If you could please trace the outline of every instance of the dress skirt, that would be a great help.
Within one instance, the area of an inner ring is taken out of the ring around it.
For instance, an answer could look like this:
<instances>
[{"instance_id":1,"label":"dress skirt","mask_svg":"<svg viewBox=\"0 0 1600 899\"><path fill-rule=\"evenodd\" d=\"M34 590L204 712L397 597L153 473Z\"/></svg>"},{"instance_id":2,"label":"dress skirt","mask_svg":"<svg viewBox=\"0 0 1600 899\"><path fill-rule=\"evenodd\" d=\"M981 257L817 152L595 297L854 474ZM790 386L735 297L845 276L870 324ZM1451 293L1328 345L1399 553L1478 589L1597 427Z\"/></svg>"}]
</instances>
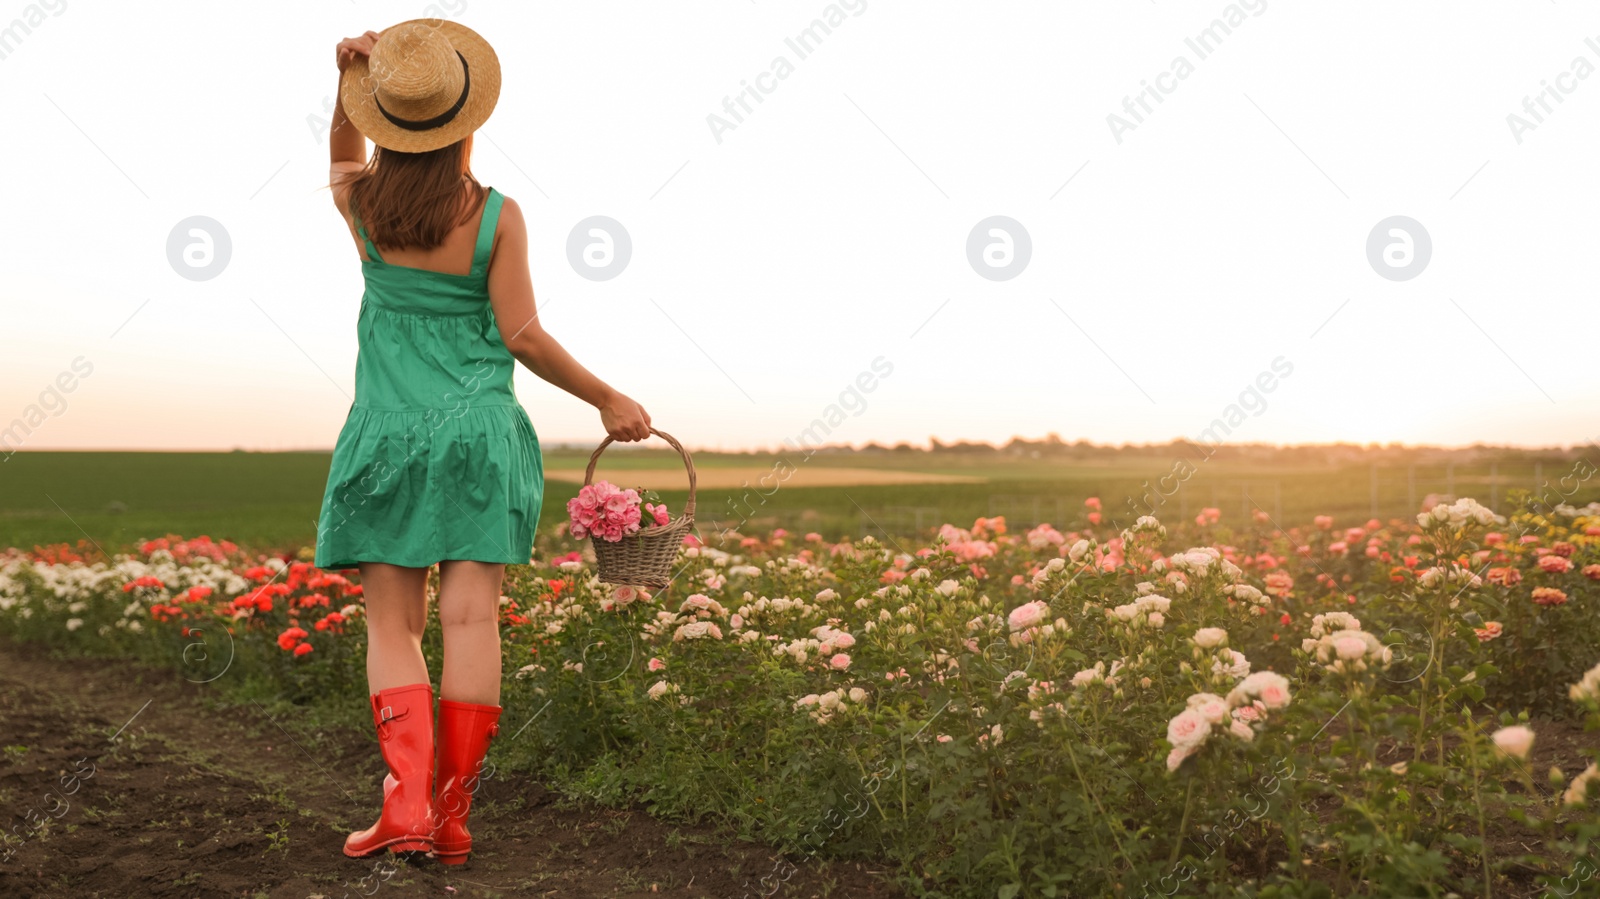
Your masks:
<instances>
[{"instance_id":1,"label":"dress skirt","mask_svg":"<svg viewBox=\"0 0 1600 899\"><path fill-rule=\"evenodd\" d=\"M526 564L530 559L543 497L542 459L536 433L523 407L514 400L505 405L464 404L454 409L384 411L353 405L337 440L319 522L315 564L326 569L350 568L363 561L422 568L447 560L471 560L491 563Z\"/></svg>"}]
</instances>

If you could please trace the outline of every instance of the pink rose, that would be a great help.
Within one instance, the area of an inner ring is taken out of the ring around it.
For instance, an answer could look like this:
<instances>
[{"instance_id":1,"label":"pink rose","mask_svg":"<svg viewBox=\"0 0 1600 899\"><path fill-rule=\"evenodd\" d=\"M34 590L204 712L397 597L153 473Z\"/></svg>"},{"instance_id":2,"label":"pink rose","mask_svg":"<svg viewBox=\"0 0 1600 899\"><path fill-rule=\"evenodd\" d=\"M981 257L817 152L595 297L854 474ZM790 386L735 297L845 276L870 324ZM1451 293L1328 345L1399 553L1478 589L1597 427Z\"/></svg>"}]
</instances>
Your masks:
<instances>
[{"instance_id":1,"label":"pink rose","mask_svg":"<svg viewBox=\"0 0 1600 899\"><path fill-rule=\"evenodd\" d=\"M1035 600L1018 607L1011 612L1008 617L1009 628L1013 631L1019 631L1039 625L1044 619L1048 608L1044 602Z\"/></svg>"},{"instance_id":2,"label":"pink rose","mask_svg":"<svg viewBox=\"0 0 1600 899\"><path fill-rule=\"evenodd\" d=\"M834 654L829 660L829 666L836 670L843 670L848 668L851 663L851 657L846 653L841 653Z\"/></svg>"},{"instance_id":3,"label":"pink rose","mask_svg":"<svg viewBox=\"0 0 1600 899\"><path fill-rule=\"evenodd\" d=\"M1344 660L1356 660L1364 657L1367 650L1367 644L1362 639L1352 636L1345 636L1334 641L1334 646L1337 656Z\"/></svg>"},{"instance_id":4,"label":"pink rose","mask_svg":"<svg viewBox=\"0 0 1600 899\"><path fill-rule=\"evenodd\" d=\"M1491 735L1491 739L1497 750L1501 754L1521 759L1526 758L1534 742L1535 734L1530 728L1522 725L1513 725L1496 731Z\"/></svg>"},{"instance_id":5,"label":"pink rose","mask_svg":"<svg viewBox=\"0 0 1600 899\"><path fill-rule=\"evenodd\" d=\"M1195 748L1204 743L1210 732L1211 725L1201 713L1193 709L1186 709L1169 721L1167 739L1176 748Z\"/></svg>"},{"instance_id":6,"label":"pink rose","mask_svg":"<svg viewBox=\"0 0 1600 899\"><path fill-rule=\"evenodd\" d=\"M1565 573L1571 570L1572 564L1568 559L1560 555L1550 554L1539 558L1538 565L1545 573Z\"/></svg>"},{"instance_id":7,"label":"pink rose","mask_svg":"<svg viewBox=\"0 0 1600 899\"><path fill-rule=\"evenodd\" d=\"M1258 695L1267 709L1280 709L1288 705L1290 700L1289 693L1286 687L1275 683L1271 683L1263 687Z\"/></svg>"}]
</instances>

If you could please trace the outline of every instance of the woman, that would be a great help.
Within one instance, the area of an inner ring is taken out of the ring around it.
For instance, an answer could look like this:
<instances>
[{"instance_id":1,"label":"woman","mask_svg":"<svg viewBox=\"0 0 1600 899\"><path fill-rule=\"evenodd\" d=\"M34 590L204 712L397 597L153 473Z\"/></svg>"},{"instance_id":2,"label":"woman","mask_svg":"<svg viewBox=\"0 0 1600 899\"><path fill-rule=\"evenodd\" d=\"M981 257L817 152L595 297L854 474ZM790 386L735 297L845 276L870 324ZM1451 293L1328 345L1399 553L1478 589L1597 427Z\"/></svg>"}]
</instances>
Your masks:
<instances>
[{"instance_id":1,"label":"woman","mask_svg":"<svg viewBox=\"0 0 1600 899\"><path fill-rule=\"evenodd\" d=\"M539 324L527 263L527 230L518 204L479 184L468 167L473 133L487 119L499 96L498 57L478 34L452 21L412 20L338 43L339 99L331 131L331 189L361 259L366 288L359 314L355 398L336 445L319 524L316 563L325 568L359 567L367 607L369 701L389 775L378 823L347 839L344 852L355 858L385 851L429 851L446 864L465 863L472 846L466 822L479 768L498 725L501 669L498 615L504 565L529 561L544 489L537 435L512 390L514 362L599 409L606 433L622 442L648 437L650 418L641 405L610 387L573 359ZM433 693L421 648L429 568L439 564L439 612L445 645L435 739ZM369 163L365 140L377 145Z\"/></svg>"}]
</instances>

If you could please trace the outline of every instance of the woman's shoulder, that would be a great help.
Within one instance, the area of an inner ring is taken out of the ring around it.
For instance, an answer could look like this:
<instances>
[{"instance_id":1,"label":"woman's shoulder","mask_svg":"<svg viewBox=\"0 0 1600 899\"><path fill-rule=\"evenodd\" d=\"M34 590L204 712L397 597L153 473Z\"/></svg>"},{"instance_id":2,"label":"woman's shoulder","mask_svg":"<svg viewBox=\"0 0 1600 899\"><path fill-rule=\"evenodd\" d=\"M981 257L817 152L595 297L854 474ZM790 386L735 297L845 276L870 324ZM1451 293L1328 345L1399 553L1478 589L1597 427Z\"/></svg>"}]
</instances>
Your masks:
<instances>
[{"instance_id":1,"label":"woman's shoulder","mask_svg":"<svg viewBox=\"0 0 1600 899\"><path fill-rule=\"evenodd\" d=\"M496 234L503 234L513 231L520 232L525 230L525 223L520 205L512 198L496 190L502 198L496 226Z\"/></svg>"}]
</instances>

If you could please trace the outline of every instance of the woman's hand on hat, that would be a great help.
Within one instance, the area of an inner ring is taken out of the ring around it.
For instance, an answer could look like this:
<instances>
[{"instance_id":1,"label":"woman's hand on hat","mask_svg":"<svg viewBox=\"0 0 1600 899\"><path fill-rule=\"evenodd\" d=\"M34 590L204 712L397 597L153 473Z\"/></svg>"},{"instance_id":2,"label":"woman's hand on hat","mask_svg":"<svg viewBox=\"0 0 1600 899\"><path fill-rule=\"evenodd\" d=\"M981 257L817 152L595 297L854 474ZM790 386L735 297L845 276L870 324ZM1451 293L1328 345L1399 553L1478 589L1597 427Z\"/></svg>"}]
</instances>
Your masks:
<instances>
[{"instance_id":1,"label":"woman's hand on hat","mask_svg":"<svg viewBox=\"0 0 1600 899\"><path fill-rule=\"evenodd\" d=\"M368 30L363 36L352 38L347 38L339 42L336 49L336 61L338 70L342 73L356 56L369 56L374 45L380 36L377 32Z\"/></svg>"},{"instance_id":2,"label":"woman's hand on hat","mask_svg":"<svg viewBox=\"0 0 1600 899\"><path fill-rule=\"evenodd\" d=\"M650 434L650 416L639 403L624 395L616 393L612 399L600 407L602 423L608 434L613 440L621 442L633 442L646 439Z\"/></svg>"}]
</instances>

